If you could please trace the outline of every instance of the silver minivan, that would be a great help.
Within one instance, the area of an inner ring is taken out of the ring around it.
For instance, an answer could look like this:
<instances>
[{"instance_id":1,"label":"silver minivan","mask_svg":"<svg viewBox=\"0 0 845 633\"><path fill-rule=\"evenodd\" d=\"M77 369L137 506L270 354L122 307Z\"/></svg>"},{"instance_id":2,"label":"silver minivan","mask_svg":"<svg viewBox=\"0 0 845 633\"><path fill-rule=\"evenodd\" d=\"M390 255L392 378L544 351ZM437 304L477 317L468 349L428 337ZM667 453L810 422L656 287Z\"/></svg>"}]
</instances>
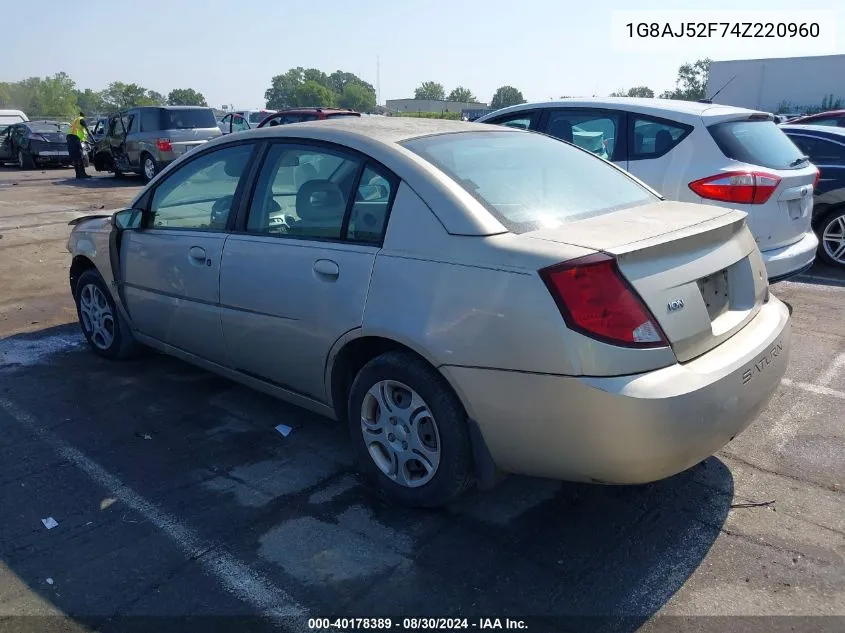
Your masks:
<instances>
[{"instance_id":1,"label":"silver minivan","mask_svg":"<svg viewBox=\"0 0 845 633\"><path fill-rule=\"evenodd\" d=\"M207 107L187 106L152 106L135 108L110 116L105 135L98 142L94 158L94 166L97 171L109 171L118 176L128 173L139 173L148 181L166 166L187 152L222 134L212 108Z\"/></svg>"}]
</instances>

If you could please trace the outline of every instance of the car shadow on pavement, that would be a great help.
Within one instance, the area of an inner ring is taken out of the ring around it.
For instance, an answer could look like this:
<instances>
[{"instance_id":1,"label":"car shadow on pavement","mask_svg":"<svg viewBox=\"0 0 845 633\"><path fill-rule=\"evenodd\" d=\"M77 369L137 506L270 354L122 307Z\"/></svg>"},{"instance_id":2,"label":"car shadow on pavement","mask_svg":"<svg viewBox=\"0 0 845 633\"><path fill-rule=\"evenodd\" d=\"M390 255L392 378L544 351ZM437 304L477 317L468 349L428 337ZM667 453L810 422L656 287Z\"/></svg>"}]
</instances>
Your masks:
<instances>
[{"instance_id":1,"label":"car shadow on pavement","mask_svg":"<svg viewBox=\"0 0 845 633\"><path fill-rule=\"evenodd\" d=\"M92 189L99 188L139 187L144 184L140 177L127 176L119 178L109 175L96 176L92 175L89 179L77 179L72 176L68 178L52 183L57 186L69 186Z\"/></svg>"},{"instance_id":2,"label":"car shadow on pavement","mask_svg":"<svg viewBox=\"0 0 845 633\"><path fill-rule=\"evenodd\" d=\"M569 483L513 476L490 491L472 491L444 508L426 511L385 505L361 481L352 460L349 433L340 425L163 355L149 354L128 362L108 362L87 351L77 326L62 326L0 340L0 402L12 402L17 417L0 406L1 459L0 506L7 510L0 532L0 587L4 565L23 586L18 603L6 603L5 613L26 610L30 593L79 621L102 624L101 617L129 620L151 616L150 629L162 630L170 616L215 616L250 613L250 608L220 586L220 578L174 546L189 532L196 547L228 551L319 617L448 617L525 619L531 631L632 633L660 610L702 564L725 523L734 494L732 472L715 456L674 477L648 485L621 487ZM40 519L54 517L59 527L43 530ZM176 631L188 623L169 618ZM286 435L274 428L280 422L289 427ZM32 425L48 430L33 435Z\"/></svg>"}]
</instances>

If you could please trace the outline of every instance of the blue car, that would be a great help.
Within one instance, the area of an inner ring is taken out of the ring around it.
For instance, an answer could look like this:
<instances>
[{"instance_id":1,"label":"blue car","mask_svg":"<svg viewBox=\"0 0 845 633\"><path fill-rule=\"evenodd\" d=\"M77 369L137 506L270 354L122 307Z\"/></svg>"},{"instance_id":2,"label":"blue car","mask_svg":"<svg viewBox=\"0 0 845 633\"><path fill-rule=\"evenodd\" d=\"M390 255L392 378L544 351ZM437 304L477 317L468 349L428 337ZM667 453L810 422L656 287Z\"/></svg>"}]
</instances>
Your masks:
<instances>
[{"instance_id":1,"label":"blue car","mask_svg":"<svg viewBox=\"0 0 845 633\"><path fill-rule=\"evenodd\" d=\"M831 265L845 268L845 128L828 126L795 124L778 126L820 170L820 176L815 188L812 225L819 238L819 258Z\"/></svg>"}]
</instances>

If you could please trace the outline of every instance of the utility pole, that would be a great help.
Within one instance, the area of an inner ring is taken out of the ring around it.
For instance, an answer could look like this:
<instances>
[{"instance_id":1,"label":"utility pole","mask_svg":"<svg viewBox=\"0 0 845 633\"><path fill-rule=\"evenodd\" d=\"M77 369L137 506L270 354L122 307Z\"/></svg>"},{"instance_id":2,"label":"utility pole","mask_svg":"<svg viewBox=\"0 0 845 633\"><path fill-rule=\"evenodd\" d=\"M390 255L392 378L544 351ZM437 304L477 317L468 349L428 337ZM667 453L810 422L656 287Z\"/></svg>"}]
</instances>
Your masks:
<instances>
[{"instance_id":1,"label":"utility pole","mask_svg":"<svg viewBox=\"0 0 845 633\"><path fill-rule=\"evenodd\" d=\"M381 105L380 96L380 58L381 57L377 56L377 83L376 87L377 97L377 105Z\"/></svg>"}]
</instances>

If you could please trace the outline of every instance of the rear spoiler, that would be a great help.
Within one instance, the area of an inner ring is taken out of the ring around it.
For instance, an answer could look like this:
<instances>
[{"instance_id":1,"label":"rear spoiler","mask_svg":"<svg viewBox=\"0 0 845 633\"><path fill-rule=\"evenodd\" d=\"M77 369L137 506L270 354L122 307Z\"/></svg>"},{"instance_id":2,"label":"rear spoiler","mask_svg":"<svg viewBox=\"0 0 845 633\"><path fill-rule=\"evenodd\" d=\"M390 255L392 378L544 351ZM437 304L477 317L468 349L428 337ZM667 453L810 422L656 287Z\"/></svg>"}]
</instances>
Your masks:
<instances>
[{"instance_id":1,"label":"rear spoiler","mask_svg":"<svg viewBox=\"0 0 845 633\"><path fill-rule=\"evenodd\" d=\"M96 215L88 215L75 218L68 222L68 226L75 226L85 221L94 219L109 218L111 217L111 214L98 214Z\"/></svg>"}]
</instances>

